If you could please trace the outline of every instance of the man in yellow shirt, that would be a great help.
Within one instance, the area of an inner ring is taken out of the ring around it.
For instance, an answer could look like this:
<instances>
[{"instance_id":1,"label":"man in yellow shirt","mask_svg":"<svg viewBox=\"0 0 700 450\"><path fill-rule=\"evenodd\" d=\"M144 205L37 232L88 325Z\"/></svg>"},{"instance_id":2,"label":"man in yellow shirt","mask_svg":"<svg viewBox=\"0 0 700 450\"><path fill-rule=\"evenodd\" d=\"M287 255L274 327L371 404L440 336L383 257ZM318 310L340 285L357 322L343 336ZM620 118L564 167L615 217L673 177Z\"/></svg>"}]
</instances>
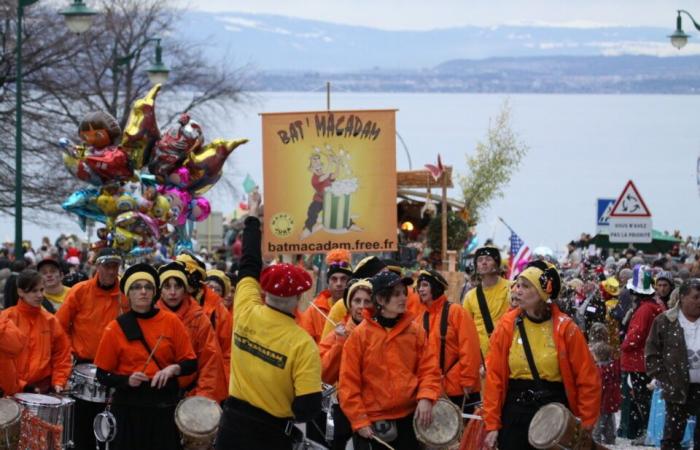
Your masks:
<instances>
[{"instance_id":1,"label":"man in yellow shirt","mask_svg":"<svg viewBox=\"0 0 700 450\"><path fill-rule=\"evenodd\" d=\"M480 280L479 284L465 295L463 302L464 307L474 320L479 337L482 357L485 361L489 347L489 339L499 320L510 308L511 283L500 275L500 265L501 261L500 252L496 247L487 246L477 249L474 256L476 272Z\"/></svg>"},{"instance_id":2,"label":"man in yellow shirt","mask_svg":"<svg viewBox=\"0 0 700 450\"><path fill-rule=\"evenodd\" d=\"M292 449L294 422L308 421L321 410L321 365L318 349L310 335L296 324L294 313L302 294L312 286L311 278L305 270L290 264L271 265L261 272L262 267L260 222L257 216L260 208L260 195L255 191L249 198L249 216L245 221L243 236L243 248L239 272L240 279L234 298L234 327L231 357L231 373L228 398L224 403L223 414L216 441L216 450L233 449ZM263 303L263 291L266 297Z\"/></svg>"},{"instance_id":3,"label":"man in yellow shirt","mask_svg":"<svg viewBox=\"0 0 700 450\"><path fill-rule=\"evenodd\" d=\"M65 286L62 283L63 274L59 263L57 260L50 258L46 258L37 263L37 270L42 276L44 284L44 296L48 301L53 309L52 313L58 310L62 305L69 289Z\"/></svg>"}]
</instances>

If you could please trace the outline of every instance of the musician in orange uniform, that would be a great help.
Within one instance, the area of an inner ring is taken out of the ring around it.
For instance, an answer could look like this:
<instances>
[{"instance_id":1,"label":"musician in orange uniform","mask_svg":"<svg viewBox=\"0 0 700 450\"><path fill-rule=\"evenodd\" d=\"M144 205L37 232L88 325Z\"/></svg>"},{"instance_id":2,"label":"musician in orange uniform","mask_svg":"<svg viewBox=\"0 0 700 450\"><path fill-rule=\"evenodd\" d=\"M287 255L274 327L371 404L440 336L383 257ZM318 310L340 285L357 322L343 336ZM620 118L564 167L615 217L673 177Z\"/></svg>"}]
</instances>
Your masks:
<instances>
[{"instance_id":1,"label":"musician in orange uniform","mask_svg":"<svg viewBox=\"0 0 700 450\"><path fill-rule=\"evenodd\" d=\"M485 428L488 432L485 441L486 447L504 450L534 448L528 445L528 430L530 422L538 409L548 403L557 402L564 404L581 420L584 430L591 432L600 413L600 401L601 383L596 366L583 335L572 319L561 312L551 299L557 299L562 281L555 267L542 261L533 261L518 277L513 294L518 307L508 312L502 317L491 338L489 352L486 363L486 385L484 391L484 416Z\"/></svg>"},{"instance_id":2,"label":"musician in orange uniform","mask_svg":"<svg viewBox=\"0 0 700 450\"><path fill-rule=\"evenodd\" d=\"M473 320L461 305L451 303L444 294L449 284L439 272L432 270L420 270L418 278L418 294L426 311L414 320L427 332L429 345L433 348L433 353L437 355L443 383L443 391L457 406L462 407L465 395L471 404L480 400L478 394L481 382L479 374L481 360L478 335Z\"/></svg>"},{"instance_id":3,"label":"musician in orange uniform","mask_svg":"<svg viewBox=\"0 0 700 450\"><path fill-rule=\"evenodd\" d=\"M338 389L340 406L348 418L354 432L353 445L356 450L374 448L371 439L375 434L394 447L407 450L420 448L413 427L413 415L424 427L432 421L432 409L441 392L440 377L437 359L427 342L425 331L413 321L413 316L406 314L407 286L413 283L412 279L402 278L391 271L376 274L371 280L375 310L372 316L365 310L364 320L353 331L345 344L342 356Z\"/></svg>"},{"instance_id":4,"label":"musician in orange uniform","mask_svg":"<svg viewBox=\"0 0 700 450\"><path fill-rule=\"evenodd\" d=\"M19 387L17 371L15 359L25 347L26 341L26 337L15 324L14 322L4 315L0 315L0 342L3 342L0 346L0 397L7 396L11 396L18 392Z\"/></svg>"},{"instance_id":5,"label":"musician in orange uniform","mask_svg":"<svg viewBox=\"0 0 700 450\"><path fill-rule=\"evenodd\" d=\"M127 269L120 283L120 288L128 297L131 310L109 323L100 342L95 359L98 380L105 385L116 389L111 404L117 423L116 439L109 446L119 450L168 450L181 448L180 439L174 419L175 408L180 399L178 377L190 375L197 371L197 361L185 327L175 314L153 307L159 295L157 270L147 264L136 264Z\"/></svg>"},{"instance_id":6,"label":"musician in orange uniform","mask_svg":"<svg viewBox=\"0 0 700 450\"><path fill-rule=\"evenodd\" d=\"M44 297L42 276L34 270L26 269L17 276L17 290L19 297L18 304L5 310L0 315L1 319L11 321L27 339L26 344L15 358L15 363L17 374L18 389L27 392L46 393L51 391L60 393L64 389L70 375L72 367L69 341L57 319L40 306Z\"/></svg>"},{"instance_id":7,"label":"musician in orange uniform","mask_svg":"<svg viewBox=\"0 0 700 450\"><path fill-rule=\"evenodd\" d=\"M361 280L351 280L343 298L346 308L349 312L349 316L345 322L337 326L333 332L325 336L319 345L322 367L322 379L325 384L334 385L338 382L343 348L348 336L363 319L363 311L372 308L372 302L371 298L372 288L371 283L366 279ZM334 404L331 409L334 423L334 435L331 444L331 450L344 450L348 441L352 436L352 431L349 421L338 405Z\"/></svg>"},{"instance_id":8,"label":"musician in orange uniform","mask_svg":"<svg viewBox=\"0 0 700 450\"><path fill-rule=\"evenodd\" d=\"M226 384L223 360L215 332L209 320L202 309L187 292L187 275L182 264L176 261L159 268L161 298L157 303L157 307L172 312L178 316L186 328L198 361L198 371L196 375L180 378L180 385L191 395L200 395L221 403L227 396L228 388Z\"/></svg>"},{"instance_id":9,"label":"musician in orange uniform","mask_svg":"<svg viewBox=\"0 0 700 450\"><path fill-rule=\"evenodd\" d=\"M338 249L329 252L326 257L326 263L328 267L326 273L327 284L328 288L320 292L311 305L300 315L298 323L304 329L308 332L318 345L323 335L324 328L327 323L326 318L334 304L343 297L343 294L349 280L353 273L350 261L350 255L347 251Z\"/></svg>"},{"instance_id":10,"label":"musician in orange uniform","mask_svg":"<svg viewBox=\"0 0 700 450\"><path fill-rule=\"evenodd\" d=\"M229 311L223 304L222 298L208 286L204 281L206 278L206 267L202 261L192 254L186 253L182 253L176 257L176 260L184 264L186 273L188 274L188 292L202 308L214 328L224 361L227 386L229 382L229 377L231 353L231 346L233 323L232 315Z\"/></svg>"},{"instance_id":11,"label":"musician in orange uniform","mask_svg":"<svg viewBox=\"0 0 700 450\"><path fill-rule=\"evenodd\" d=\"M95 259L96 275L91 279L78 283L69 290L61 307L57 312L56 316L70 340L73 355L77 364L93 362L101 337L107 325L121 314L127 312L129 308L126 296L120 292L118 275L122 260L118 252L111 248L102 248ZM75 425L74 442L76 450L95 450L96 440L92 429L95 416L105 409L105 404L76 399L75 408Z\"/></svg>"}]
</instances>

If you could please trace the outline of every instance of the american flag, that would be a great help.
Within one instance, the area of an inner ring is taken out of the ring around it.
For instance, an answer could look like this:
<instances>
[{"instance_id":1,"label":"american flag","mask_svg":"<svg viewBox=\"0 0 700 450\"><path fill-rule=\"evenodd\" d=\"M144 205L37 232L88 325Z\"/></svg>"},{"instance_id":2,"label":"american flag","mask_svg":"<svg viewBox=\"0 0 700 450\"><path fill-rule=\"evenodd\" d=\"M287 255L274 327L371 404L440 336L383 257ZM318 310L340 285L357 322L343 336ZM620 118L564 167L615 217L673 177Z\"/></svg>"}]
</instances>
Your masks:
<instances>
[{"instance_id":1,"label":"american flag","mask_svg":"<svg viewBox=\"0 0 700 450\"><path fill-rule=\"evenodd\" d=\"M511 230L510 243L509 273L509 277L512 281L519 273L519 264L523 261L529 261L531 254L529 247L524 242L515 232Z\"/></svg>"}]
</instances>

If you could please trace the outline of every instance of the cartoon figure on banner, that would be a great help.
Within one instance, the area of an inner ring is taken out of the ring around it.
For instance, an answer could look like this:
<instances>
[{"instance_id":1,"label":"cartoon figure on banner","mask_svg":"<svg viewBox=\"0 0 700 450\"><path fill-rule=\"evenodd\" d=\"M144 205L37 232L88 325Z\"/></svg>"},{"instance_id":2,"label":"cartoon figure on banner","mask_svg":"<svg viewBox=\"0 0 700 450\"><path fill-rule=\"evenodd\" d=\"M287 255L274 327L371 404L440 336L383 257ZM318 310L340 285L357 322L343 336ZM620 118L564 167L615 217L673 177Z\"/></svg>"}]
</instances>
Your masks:
<instances>
[{"instance_id":1,"label":"cartoon figure on banner","mask_svg":"<svg viewBox=\"0 0 700 450\"><path fill-rule=\"evenodd\" d=\"M311 185L314 191L312 200L307 211L307 216L301 236L303 240L321 229L333 233L342 233L361 230L353 221L350 213L351 195L358 190L357 178L353 176L352 170L349 164L351 155L341 147L337 154L330 144L326 144L325 150L315 147L309 158L309 164L308 169L311 173ZM328 162L326 166L323 162L323 156Z\"/></svg>"}]
</instances>

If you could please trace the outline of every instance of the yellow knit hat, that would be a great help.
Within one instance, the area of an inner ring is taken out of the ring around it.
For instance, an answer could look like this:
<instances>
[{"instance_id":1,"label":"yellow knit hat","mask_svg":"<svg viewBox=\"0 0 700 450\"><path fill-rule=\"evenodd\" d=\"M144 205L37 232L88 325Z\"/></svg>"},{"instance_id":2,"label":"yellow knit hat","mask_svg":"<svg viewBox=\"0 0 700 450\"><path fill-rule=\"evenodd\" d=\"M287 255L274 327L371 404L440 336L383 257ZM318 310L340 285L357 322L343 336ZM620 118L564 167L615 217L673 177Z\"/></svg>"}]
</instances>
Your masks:
<instances>
[{"instance_id":1,"label":"yellow knit hat","mask_svg":"<svg viewBox=\"0 0 700 450\"><path fill-rule=\"evenodd\" d=\"M231 289L231 281L227 275L223 271L219 270L212 269L207 271L206 274L207 275L206 279L214 278L221 281L224 286L223 292L223 296L226 297L230 295Z\"/></svg>"}]
</instances>

